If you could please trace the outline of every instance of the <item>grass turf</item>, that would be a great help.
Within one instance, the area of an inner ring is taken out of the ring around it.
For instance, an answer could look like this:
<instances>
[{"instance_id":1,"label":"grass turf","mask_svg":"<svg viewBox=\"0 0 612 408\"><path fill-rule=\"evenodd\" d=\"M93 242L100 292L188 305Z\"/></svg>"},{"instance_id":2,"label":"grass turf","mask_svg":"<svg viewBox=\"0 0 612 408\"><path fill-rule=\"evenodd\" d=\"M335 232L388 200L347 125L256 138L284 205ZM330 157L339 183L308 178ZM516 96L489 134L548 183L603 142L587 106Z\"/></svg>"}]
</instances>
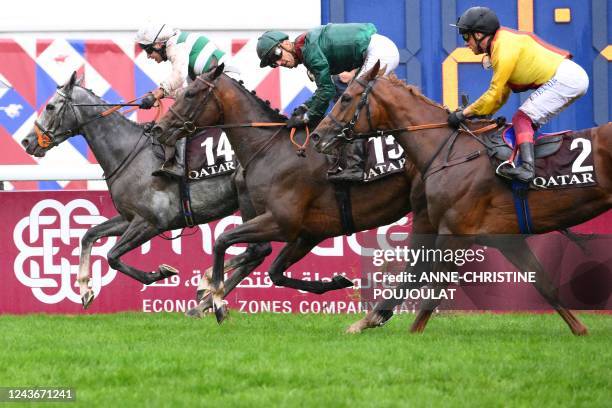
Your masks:
<instances>
[{"instance_id":1,"label":"grass turf","mask_svg":"<svg viewBox=\"0 0 612 408\"><path fill-rule=\"evenodd\" d=\"M612 401L612 315L581 314L580 318L590 329L589 337L574 337L558 315L502 314L467 314L434 316L423 335L411 335L406 331L414 316L406 315L395 316L383 329L369 330L361 335L345 335L342 330L358 317L354 315L245 315L233 313L223 326L218 327L212 315L202 320L191 320L179 314L126 313L110 315L55 316L48 315L1 316L0 386L70 386L76 388L78 405L97 406L278 406L492 406L609 406Z\"/></svg>"}]
</instances>

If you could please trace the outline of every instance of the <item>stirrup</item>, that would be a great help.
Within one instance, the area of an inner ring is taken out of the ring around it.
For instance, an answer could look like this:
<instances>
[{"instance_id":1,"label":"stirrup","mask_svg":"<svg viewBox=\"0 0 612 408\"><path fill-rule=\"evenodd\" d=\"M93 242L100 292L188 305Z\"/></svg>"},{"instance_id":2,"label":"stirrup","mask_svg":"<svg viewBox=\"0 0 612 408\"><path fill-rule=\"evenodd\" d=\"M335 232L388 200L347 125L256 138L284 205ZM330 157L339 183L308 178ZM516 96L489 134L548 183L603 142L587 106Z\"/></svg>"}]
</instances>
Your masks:
<instances>
[{"instance_id":1,"label":"stirrup","mask_svg":"<svg viewBox=\"0 0 612 408\"><path fill-rule=\"evenodd\" d=\"M172 179L177 179L179 180L186 176L183 175L185 174L178 174L173 172L166 167L166 163L163 163L161 167L151 173L153 176L162 177L166 177Z\"/></svg>"},{"instance_id":2,"label":"stirrup","mask_svg":"<svg viewBox=\"0 0 612 408\"><path fill-rule=\"evenodd\" d=\"M507 179L512 180L512 177L508 177L507 175L501 173L500 170L503 167L507 165L513 168L516 168L516 166L512 160L509 159L503 162L498 165L495 171L496 175Z\"/></svg>"}]
</instances>

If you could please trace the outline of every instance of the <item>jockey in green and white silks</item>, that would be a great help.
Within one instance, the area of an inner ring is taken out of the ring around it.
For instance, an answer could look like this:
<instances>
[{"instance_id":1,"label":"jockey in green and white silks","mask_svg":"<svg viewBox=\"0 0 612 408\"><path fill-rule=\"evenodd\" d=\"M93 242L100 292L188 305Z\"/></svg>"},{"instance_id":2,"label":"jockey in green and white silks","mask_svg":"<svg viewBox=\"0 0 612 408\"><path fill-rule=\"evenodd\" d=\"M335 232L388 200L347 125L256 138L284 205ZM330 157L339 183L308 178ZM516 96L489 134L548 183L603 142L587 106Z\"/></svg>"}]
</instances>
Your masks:
<instances>
[{"instance_id":1,"label":"jockey in green and white silks","mask_svg":"<svg viewBox=\"0 0 612 408\"><path fill-rule=\"evenodd\" d=\"M166 43L166 52L168 60L172 63L172 71L168 78L160 83L160 88L164 89L165 96L173 94L177 90L183 87L185 80L189 83L201 74L209 71L222 63L228 63L228 57L225 52L216 47L216 45L205 36L200 34L178 31L176 35L170 38ZM238 70L227 65L226 72L235 74Z\"/></svg>"},{"instance_id":2,"label":"jockey in green and white silks","mask_svg":"<svg viewBox=\"0 0 612 408\"><path fill-rule=\"evenodd\" d=\"M229 57L204 35L180 31L165 24L149 24L138 31L135 40L146 53L148 58L158 63L169 61L172 67L171 73L160 83L159 87L143 98L140 109L150 109L154 104L156 100L165 97L174 97L177 91L192 81L199 75L225 63L225 72L236 79L239 75L238 70L229 63ZM160 141L164 146L165 162L159 170L155 171L152 175L164 175L172 177L181 177L184 173L184 138L178 141L165 139Z\"/></svg>"},{"instance_id":3,"label":"jockey in green and white silks","mask_svg":"<svg viewBox=\"0 0 612 408\"><path fill-rule=\"evenodd\" d=\"M337 90L331 76L359 68L358 76L364 75L379 60L387 75L399 65L399 50L392 40L377 33L376 27L370 23L347 23L345 24L329 24L312 29L300 35L294 41L289 41L288 35L279 31L267 31L258 39L257 52L261 61L260 66L294 68L303 63L316 83L317 88L312 97L296 109L287 123L287 127L301 127L308 126L315 127L325 114ZM360 140L344 146L346 162L331 170L329 179L335 181L359 181L363 179L363 171L361 167Z\"/></svg>"}]
</instances>

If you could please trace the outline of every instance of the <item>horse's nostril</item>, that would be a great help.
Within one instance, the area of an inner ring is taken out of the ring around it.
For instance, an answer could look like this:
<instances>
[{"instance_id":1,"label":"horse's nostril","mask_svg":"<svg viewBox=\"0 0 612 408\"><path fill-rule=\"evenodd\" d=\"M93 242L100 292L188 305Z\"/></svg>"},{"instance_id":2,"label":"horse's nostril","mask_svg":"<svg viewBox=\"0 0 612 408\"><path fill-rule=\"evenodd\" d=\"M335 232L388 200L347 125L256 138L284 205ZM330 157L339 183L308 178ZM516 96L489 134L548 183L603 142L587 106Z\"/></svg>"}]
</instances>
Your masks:
<instances>
[{"instance_id":1,"label":"horse's nostril","mask_svg":"<svg viewBox=\"0 0 612 408\"><path fill-rule=\"evenodd\" d=\"M24 148L28 148L29 144L28 140L27 139L23 139L21 142L21 144Z\"/></svg>"}]
</instances>

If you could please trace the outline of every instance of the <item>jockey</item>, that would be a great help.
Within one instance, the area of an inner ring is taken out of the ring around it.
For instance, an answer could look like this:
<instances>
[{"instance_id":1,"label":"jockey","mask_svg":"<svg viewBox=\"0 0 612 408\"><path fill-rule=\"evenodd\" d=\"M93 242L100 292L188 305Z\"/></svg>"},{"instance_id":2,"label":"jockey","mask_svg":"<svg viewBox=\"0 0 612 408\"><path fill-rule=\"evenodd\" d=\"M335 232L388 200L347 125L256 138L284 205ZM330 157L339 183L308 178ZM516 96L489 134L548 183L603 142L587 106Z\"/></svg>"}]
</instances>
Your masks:
<instances>
[{"instance_id":1,"label":"jockey","mask_svg":"<svg viewBox=\"0 0 612 408\"><path fill-rule=\"evenodd\" d=\"M280 66L291 68L303 63L318 87L313 96L295 110L287 123L287 127L303 127L307 125L315 127L324 116L327 109L335 94L336 88L331 76L360 67L359 76L365 74L379 60L386 68L385 75L396 69L399 62L399 51L395 44L387 37L377 34L375 25L367 23L363 24L349 23L351 24L329 24L315 28L298 36L293 42L289 41L288 35L278 31L267 31L258 39L257 53L261 61L260 67L268 66L273 67ZM361 156L355 151L362 149L363 141L356 141L347 147L347 164L344 172L329 176L330 180L339 181L353 181L362 180Z\"/></svg>"},{"instance_id":2,"label":"jockey","mask_svg":"<svg viewBox=\"0 0 612 408\"><path fill-rule=\"evenodd\" d=\"M485 64L489 61L494 73L488 90L478 99L462 111L458 110L449 115L448 122L450 126L457 128L464 119L472 116L493 114L506 102L511 91L520 92L530 89L536 89L522 105L512 118L522 164L518 167L504 166L498 170L503 177L528 182L534 178L534 129L544 124L550 119L587 92L589 82L588 75L579 65L570 60L571 54L567 51L559 49L545 42L534 34L516 31L501 26L495 12L486 7L471 7L457 21L456 25L466 44L477 55L486 53Z\"/></svg>"},{"instance_id":3,"label":"jockey","mask_svg":"<svg viewBox=\"0 0 612 408\"><path fill-rule=\"evenodd\" d=\"M154 104L156 100L165 97L174 97L177 91L194 80L199 75L208 71L225 62L227 58L226 54L215 46L208 38L202 35L180 31L166 24L156 24L152 23L143 27L137 32L135 41L147 54L147 58L152 59L157 63L170 61L172 70L168 77L163 80L158 87L143 98L140 105L140 109L150 109ZM168 140L164 134L164 139L160 141L164 147L165 161L161 168L153 172L154 176L182 177L184 173L184 138L178 140ZM238 70L226 64L225 72L238 75Z\"/></svg>"}]
</instances>

